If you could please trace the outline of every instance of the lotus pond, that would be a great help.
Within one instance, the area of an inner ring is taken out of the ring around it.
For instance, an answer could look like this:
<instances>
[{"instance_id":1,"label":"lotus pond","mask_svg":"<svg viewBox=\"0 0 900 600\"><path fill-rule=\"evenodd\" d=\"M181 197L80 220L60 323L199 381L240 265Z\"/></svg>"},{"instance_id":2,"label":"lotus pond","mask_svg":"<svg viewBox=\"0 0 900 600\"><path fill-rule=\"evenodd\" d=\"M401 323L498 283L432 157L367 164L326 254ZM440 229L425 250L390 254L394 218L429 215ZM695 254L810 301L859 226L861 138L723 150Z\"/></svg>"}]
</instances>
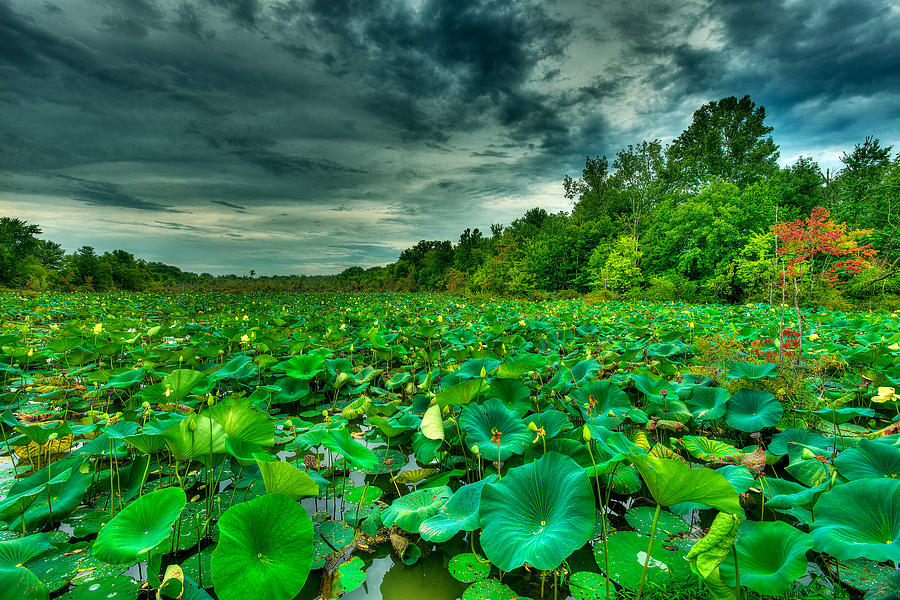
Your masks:
<instances>
[{"instance_id":1,"label":"lotus pond","mask_svg":"<svg viewBox=\"0 0 900 600\"><path fill-rule=\"evenodd\" d=\"M895 598L900 594L900 424L900 319L896 314L796 313L768 305L712 306L561 302L474 301L431 295L172 294L7 296L0 301L0 600L37 598L402 599L622 598L784 596Z\"/></svg>"}]
</instances>

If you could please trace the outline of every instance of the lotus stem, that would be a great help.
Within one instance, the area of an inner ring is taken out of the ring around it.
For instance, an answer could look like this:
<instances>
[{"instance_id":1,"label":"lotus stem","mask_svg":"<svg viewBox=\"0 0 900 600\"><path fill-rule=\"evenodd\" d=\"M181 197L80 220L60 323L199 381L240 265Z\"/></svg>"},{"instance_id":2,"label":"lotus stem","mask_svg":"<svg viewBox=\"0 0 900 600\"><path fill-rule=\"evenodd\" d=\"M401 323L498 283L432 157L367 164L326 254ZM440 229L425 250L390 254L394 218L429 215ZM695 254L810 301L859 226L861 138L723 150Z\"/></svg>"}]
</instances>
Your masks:
<instances>
[{"instance_id":1,"label":"lotus stem","mask_svg":"<svg viewBox=\"0 0 900 600\"><path fill-rule=\"evenodd\" d=\"M737 587L739 598L741 594L741 589L740 576L737 551L734 542L732 545L732 552L734 564L735 571L736 589Z\"/></svg>"},{"instance_id":2,"label":"lotus stem","mask_svg":"<svg viewBox=\"0 0 900 600\"><path fill-rule=\"evenodd\" d=\"M642 591L651 554L655 537L659 516L661 509L661 505L657 503L653 518L651 535L643 567L637 598L639 600L642 596Z\"/></svg>"}]
</instances>

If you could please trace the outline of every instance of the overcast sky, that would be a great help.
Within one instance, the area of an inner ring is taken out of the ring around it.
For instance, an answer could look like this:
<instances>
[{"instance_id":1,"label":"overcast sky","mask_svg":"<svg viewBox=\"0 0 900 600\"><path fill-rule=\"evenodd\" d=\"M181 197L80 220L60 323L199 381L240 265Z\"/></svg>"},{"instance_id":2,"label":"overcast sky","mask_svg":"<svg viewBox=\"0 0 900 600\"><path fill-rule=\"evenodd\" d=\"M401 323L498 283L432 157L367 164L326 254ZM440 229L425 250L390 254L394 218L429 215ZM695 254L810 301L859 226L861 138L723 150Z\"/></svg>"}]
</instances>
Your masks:
<instances>
[{"instance_id":1,"label":"overcast sky","mask_svg":"<svg viewBox=\"0 0 900 600\"><path fill-rule=\"evenodd\" d=\"M707 101L748 94L765 108L784 165L805 154L834 169L843 151L873 134L900 151L900 0L719 0L688 2L599 0L516 1L426 0L0 0L0 214L27 219L70 250L87 243L101 252L119 247L199 273L331 273L352 265L386 264L419 239L457 239L462 228L509 222L534 205L553 211L571 209L560 184L565 174L579 177L586 155L614 154L625 145L658 138L668 144L688 125L692 112Z\"/></svg>"}]
</instances>

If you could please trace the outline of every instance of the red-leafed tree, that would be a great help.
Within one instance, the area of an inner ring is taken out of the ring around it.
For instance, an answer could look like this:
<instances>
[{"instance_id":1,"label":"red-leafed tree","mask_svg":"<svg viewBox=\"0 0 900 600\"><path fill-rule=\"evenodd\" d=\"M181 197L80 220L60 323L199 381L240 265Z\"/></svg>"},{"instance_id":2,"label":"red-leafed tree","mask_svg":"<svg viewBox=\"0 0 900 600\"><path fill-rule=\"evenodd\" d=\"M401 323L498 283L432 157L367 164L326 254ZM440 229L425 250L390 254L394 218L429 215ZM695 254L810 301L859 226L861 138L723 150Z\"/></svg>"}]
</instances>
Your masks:
<instances>
[{"instance_id":1,"label":"red-leafed tree","mask_svg":"<svg viewBox=\"0 0 900 600\"><path fill-rule=\"evenodd\" d=\"M812 283L811 278L818 275L830 288L840 284L843 277L858 273L871 264L870 259L877 251L869 244L860 245L860 239L873 230L847 230L846 223L836 223L830 219L829 210L817 205L808 217L771 226L778 243L777 254L784 262L784 283L792 281L796 284L802 281Z\"/></svg>"}]
</instances>

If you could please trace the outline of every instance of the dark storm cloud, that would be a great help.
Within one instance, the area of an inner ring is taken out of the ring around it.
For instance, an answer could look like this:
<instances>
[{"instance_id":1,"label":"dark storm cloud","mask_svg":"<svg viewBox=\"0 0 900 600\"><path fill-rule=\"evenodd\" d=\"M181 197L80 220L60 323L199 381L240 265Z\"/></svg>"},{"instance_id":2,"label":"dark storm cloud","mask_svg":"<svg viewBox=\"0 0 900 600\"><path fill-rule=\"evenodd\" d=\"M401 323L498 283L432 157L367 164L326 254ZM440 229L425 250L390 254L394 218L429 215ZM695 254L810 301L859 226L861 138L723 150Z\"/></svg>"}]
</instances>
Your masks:
<instances>
[{"instance_id":1,"label":"dark storm cloud","mask_svg":"<svg viewBox=\"0 0 900 600\"><path fill-rule=\"evenodd\" d=\"M231 208L239 212L246 212L246 207L231 203L226 201L218 200L211 200L212 203Z\"/></svg>"},{"instance_id":2,"label":"dark storm cloud","mask_svg":"<svg viewBox=\"0 0 900 600\"><path fill-rule=\"evenodd\" d=\"M673 140L702 103L727 96L748 94L765 107L784 161L803 152L834 168L841 152L873 132L887 145L900 146L900 7L895 0L634 1L590 0L87 0L0 0L0 210L34 220L69 249L88 242L208 272L330 272L351 264L383 264L420 239L458 239L460 229L510 221L537 204L553 212L570 207L560 183L564 174L579 176L587 155L608 154L645 139Z\"/></svg>"}]
</instances>

